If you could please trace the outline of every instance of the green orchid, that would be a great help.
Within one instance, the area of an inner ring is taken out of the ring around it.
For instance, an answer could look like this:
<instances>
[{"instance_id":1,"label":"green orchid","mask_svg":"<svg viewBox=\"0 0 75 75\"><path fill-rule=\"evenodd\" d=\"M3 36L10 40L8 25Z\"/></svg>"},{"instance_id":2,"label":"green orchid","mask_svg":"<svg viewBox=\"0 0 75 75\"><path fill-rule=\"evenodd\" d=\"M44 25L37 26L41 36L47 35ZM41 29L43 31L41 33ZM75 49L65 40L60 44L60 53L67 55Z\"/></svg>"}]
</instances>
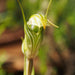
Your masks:
<instances>
[{"instance_id":1,"label":"green orchid","mask_svg":"<svg viewBox=\"0 0 75 75\"><path fill-rule=\"evenodd\" d=\"M24 75L31 75L31 73L34 74L33 72L35 71L32 71L33 65L33 59L37 56L38 52L39 49L43 38L43 33L46 28L47 25L48 27L47 22L52 25L58 28L58 26L57 26L51 22L52 21L47 20L47 16L49 8L51 4L52 0L50 0L46 13L45 17L43 14L35 14L30 17L28 22L26 22L24 12L22 7L19 1L20 0L17 0L21 9L23 17L24 23L24 29L25 35L22 45L22 53L23 51L25 58L25 60L24 65L25 63L24 68Z\"/></svg>"}]
</instances>

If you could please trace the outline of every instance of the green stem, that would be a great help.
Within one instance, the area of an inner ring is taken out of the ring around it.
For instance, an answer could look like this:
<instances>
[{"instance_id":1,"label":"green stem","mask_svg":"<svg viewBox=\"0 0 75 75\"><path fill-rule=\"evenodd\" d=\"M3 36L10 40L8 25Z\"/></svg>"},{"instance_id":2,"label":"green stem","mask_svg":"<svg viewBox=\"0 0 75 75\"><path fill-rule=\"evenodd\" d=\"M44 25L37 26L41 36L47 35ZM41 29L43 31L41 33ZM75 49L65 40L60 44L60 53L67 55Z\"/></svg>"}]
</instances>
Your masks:
<instances>
[{"instance_id":1,"label":"green stem","mask_svg":"<svg viewBox=\"0 0 75 75\"><path fill-rule=\"evenodd\" d=\"M33 59L29 59L25 57L24 58L24 75L31 75L33 66Z\"/></svg>"},{"instance_id":2,"label":"green stem","mask_svg":"<svg viewBox=\"0 0 75 75\"><path fill-rule=\"evenodd\" d=\"M52 2L52 0L50 0L48 6L45 16L47 19L47 16L50 6Z\"/></svg>"}]
</instances>

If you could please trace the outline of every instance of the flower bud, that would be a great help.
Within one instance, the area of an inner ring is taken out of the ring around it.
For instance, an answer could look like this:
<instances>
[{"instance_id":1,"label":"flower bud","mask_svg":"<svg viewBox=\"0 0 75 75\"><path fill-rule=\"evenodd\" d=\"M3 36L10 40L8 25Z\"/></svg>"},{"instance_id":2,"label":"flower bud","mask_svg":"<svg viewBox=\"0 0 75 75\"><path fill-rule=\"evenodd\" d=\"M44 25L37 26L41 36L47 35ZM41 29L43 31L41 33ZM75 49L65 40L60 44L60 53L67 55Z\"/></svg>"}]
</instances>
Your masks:
<instances>
[{"instance_id":1,"label":"flower bud","mask_svg":"<svg viewBox=\"0 0 75 75\"><path fill-rule=\"evenodd\" d=\"M45 28L46 22L46 21L43 15L36 14L32 15L27 23L27 26L26 24L24 30L25 28L25 36L22 46L22 51L26 56L28 58L33 58L37 55L39 47L40 47L43 37L43 32Z\"/></svg>"}]
</instances>

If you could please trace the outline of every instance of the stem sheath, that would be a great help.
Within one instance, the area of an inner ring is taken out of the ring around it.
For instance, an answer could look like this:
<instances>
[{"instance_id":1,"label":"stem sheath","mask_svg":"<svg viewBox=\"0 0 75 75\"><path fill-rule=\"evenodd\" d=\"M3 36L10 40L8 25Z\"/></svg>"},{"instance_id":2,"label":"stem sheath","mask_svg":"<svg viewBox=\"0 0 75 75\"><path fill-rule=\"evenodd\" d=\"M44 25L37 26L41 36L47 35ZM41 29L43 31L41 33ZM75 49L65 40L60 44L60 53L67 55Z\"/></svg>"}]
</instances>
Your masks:
<instances>
[{"instance_id":1,"label":"stem sheath","mask_svg":"<svg viewBox=\"0 0 75 75\"><path fill-rule=\"evenodd\" d=\"M33 59L29 59L25 57L24 58L24 75L31 75L33 66Z\"/></svg>"}]
</instances>

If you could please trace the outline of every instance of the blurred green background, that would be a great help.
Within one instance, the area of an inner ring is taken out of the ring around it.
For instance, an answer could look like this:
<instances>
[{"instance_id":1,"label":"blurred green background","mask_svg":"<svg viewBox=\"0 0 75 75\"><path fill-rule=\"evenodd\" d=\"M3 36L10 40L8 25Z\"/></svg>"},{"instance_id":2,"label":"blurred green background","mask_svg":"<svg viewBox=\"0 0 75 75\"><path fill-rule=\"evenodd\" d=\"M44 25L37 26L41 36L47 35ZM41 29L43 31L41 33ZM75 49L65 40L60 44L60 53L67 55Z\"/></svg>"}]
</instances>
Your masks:
<instances>
[{"instance_id":1,"label":"blurred green background","mask_svg":"<svg viewBox=\"0 0 75 75\"><path fill-rule=\"evenodd\" d=\"M43 42L41 48L40 48L38 56L34 59L35 73L37 75L75 75L75 0L53 0L51 5L50 8L48 15L48 19L49 19L54 23L59 26L59 28L55 28L51 26L46 28L46 30L44 36ZM14 67L12 73L11 71L9 73L9 69L10 69L12 70L13 69L9 67L14 65L11 65L10 65L9 61L11 59L11 63L13 64L12 60L14 61L13 59L19 59L20 56L15 58L15 56L13 57L14 54L13 51L13 49L11 54L10 51L13 46L11 45L14 45L14 52L15 52L15 50L18 52L18 50L16 50L17 47L19 46L20 49L20 53L21 53L21 36L22 38L24 34L23 31L23 20L20 8L17 2L17 0L0 0L0 60L0 75L22 75L23 73L23 68L19 70L17 68L15 71ZM45 14L46 12L47 7L49 2L49 0L20 0L21 3L24 10L25 15L26 19L27 22L29 18L29 17L34 14L37 13L41 13ZM17 53L19 54L17 56L20 55L23 59L23 55L21 54ZM10 53L11 55L12 53L12 57L9 56ZM15 48L16 42L17 44L18 46L16 46ZM10 34L10 35L7 34L11 33ZM7 56L8 53L8 57L5 56ZM21 66L19 67L24 67L22 66ZM19 45L18 44L20 43L20 45ZM9 48L10 46L11 48ZM15 54L16 56L16 52ZM5 57L3 57L4 55ZM14 60L16 61L18 60ZM22 62L21 64L23 64ZM15 62L14 63L15 65Z\"/></svg>"}]
</instances>

